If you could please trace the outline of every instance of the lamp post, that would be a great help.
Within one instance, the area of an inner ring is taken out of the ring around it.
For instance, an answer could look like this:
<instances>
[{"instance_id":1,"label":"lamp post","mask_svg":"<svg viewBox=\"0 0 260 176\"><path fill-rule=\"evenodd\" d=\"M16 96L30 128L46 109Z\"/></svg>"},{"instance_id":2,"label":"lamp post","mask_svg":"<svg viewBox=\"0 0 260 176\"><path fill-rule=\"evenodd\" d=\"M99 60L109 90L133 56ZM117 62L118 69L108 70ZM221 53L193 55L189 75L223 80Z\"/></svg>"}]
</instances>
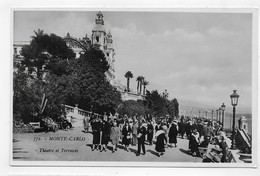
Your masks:
<instances>
[{"instance_id":1,"label":"lamp post","mask_svg":"<svg viewBox=\"0 0 260 176\"><path fill-rule=\"evenodd\" d=\"M222 126L222 121L221 114L222 116L221 112L222 110L220 106L219 109L219 122Z\"/></svg>"},{"instance_id":2,"label":"lamp post","mask_svg":"<svg viewBox=\"0 0 260 176\"><path fill-rule=\"evenodd\" d=\"M216 121L218 122L219 121L218 116L219 118L218 113L218 108L216 111Z\"/></svg>"},{"instance_id":3,"label":"lamp post","mask_svg":"<svg viewBox=\"0 0 260 176\"><path fill-rule=\"evenodd\" d=\"M221 105L222 114L223 112L222 117L222 127L224 131L224 115L225 107L226 107L224 103Z\"/></svg>"},{"instance_id":4,"label":"lamp post","mask_svg":"<svg viewBox=\"0 0 260 176\"><path fill-rule=\"evenodd\" d=\"M236 109L235 107L237 106L238 102L239 95L235 92L238 90L233 90L233 94L231 95L230 96L231 100L231 104L233 107L233 117L232 132L232 140L231 149L235 149L234 150L236 149L235 140L235 113Z\"/></svg>"}]
</instances>

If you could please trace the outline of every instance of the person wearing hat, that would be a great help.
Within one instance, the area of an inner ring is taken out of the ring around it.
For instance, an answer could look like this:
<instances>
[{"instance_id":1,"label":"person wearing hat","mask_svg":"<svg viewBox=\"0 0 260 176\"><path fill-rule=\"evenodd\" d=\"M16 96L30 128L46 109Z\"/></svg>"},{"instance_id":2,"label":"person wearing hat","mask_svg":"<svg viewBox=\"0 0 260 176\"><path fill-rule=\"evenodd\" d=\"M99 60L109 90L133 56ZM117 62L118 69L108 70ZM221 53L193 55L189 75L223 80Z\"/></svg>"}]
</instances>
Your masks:
<instances>
[{"instance_id":1,"label":"person wearing hat","mask_svg":"<svg viewBox=\"0 0 260 176\"><path fill-rule=\"evenodd\" d=\"M161 154L162 155L163 155L165 151L165 145L167 142L167 140L166 135L163 129L162 128L161 126L158 131L155 133L156 143L155 149L158 153L159 158Z\"/></svg>"},{"instance_id":2,"label":"person wearing hat","mask_svg":"<svg viewBox=\"0 0 260 176\"><path fill-rule=\"evenodd\" d=\"M170 127L168 136L169 138L170 147L173 147L173 143L175 148L176 146L177 148L177 141L178 129L178 125L176 120L174 120L171 125L171 127Z\"/></svg>"},{"instance_id":3,"label":"person wearing hat","mask_svg":"<svg viewBox=\"0 0 260 176\"><path fill-rule=\"evenodd\" d=\"M145 122L141 121L139 122L139 126L137 130L138 147L137 156L139 156L141 151L141 149L142 147L143 155L147 154L146 153L145 146L144 142L145 143L146 128L144 127L144 123Z\"/></svg>"},{"instance_id":4,"label":"person wearing hat","mask_svg":"<svg viewBox=\"0 0 260 176\"><path fill-rule=\"evenodd\" d=\"M93 136L93 140L92 151L97 150L99 149L100 139L101 125L102 125L101 121L97 115L91 122L92 132Z\"/></svg>"},{"instance_id":5,"label":"person wearing hat","mask_svg":"<svg viewBox=\"0 0 260 176\"><path fill-rule=\"evenodd\" d=\"M129 121L126 121L125 125L123 126L122 133L122 144L126 145L125 146L126 151L129 151L128 146L129 148L129 144L131 143L132 134L132 130L129 124Z\"/></svg>"},{"instance_id":6,"label":"person wearing hat","mask_svg":"<svg viewBox=\"0 0 260 176\"><path fill-rule=\"evenodd\" d=\"M219 145L222 151L222 155L221 160L222 163L227 162L227 153L228 147L226 142L226 138L227 138L224 132L222 131L220 134L221 143L220 141Z\"/></svg>"},{"instance_id":7,"label":"person wearing hat","mask_svg":"<svg viewBox=\"0 0 260 176\"><path fill-rule=\"evenodd\" d=\"M193 156L197 156L198 154L199 138L200 135L199 134L196 128L195 128L192 133L190 139L189 146L190 144L191 153Z\"/></svg>"},{"instance_id":8,"label":"person wearing hat","mask_svg":"<svg viewBox=\"0 0 260 176\"><path fill-rule=\"evenodd\" d=\"M112 152L114 153L117 149L117 146L119 142L119 135L120 131L116 121L114 121L110 131L110 136L111 142L113 146Z\"/></svg>"},{"instance_id":9,"label":"person wearing hat","mask_svg":"<svg viewBox=\"0 0 260 176\"><path fill-rule=\"evenodd\" d=\"M87 115L83 118L83 119L84 133L88 133L89 131L89 126L90 118L89 114Z\"/></svg>"},{"instance_id":10,"label":"person wearing hat","mask_svg":"<svg viewBox=\"0 0 260 176\"><path fill-rule=\"evenodd\" d=\"M105 153L107 149L107 145L109 141L110 135L110 125L107 118L109 118L105 115L104 115L101 127L101 149L100 151L101 153L104 149Z\"/></svg>"},{"instance_id":11,"label":"person wearing hat","mask_svg":"<svg viewBox=\"0 0 260 176\"><path fill-rule=\"evenodd\" d=\"M151 145L152 145L153 138L154 128L151 122L152 121L148 121L147 132L148 130L147 134L147 138L150 146Z\"/></svg>"},{"instance_id":12,"label":"person wearing hat","mask_svg":"<svg viewBox=\"0 0 260 176\"><path fill-rule=\"evenodd\" d=\"M136 146L137 142L137 136L138 122L136 118L135 117L133 122L132 129L132 145L135 146Z\"/></svg>"}]
</instances>

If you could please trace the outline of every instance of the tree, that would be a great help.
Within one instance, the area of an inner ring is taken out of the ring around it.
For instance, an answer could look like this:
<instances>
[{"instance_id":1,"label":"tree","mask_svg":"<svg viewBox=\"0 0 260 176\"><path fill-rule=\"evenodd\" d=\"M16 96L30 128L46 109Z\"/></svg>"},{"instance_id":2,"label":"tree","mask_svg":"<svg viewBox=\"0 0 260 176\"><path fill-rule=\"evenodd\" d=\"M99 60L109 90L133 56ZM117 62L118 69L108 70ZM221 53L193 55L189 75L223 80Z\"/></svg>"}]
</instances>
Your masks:
<instances>
[{"instance_id":1,"label":"tree","mask_svg":"<svg viewBox=\"0 0 260 176\"><path fill-rule=\"evenodd\" d=\"M171 101L173 101L174 111L174 116L177 117L179 116L179 104L176 98L175 98Z\"/></svg>"},{"instance_id":2,"label":"tree","mask_svg":"<svg viewBox=\"0 0 260 176\"><path fill-rule=\"evenodd\" d=\"M136 80L137 82L137 94L140 93L139 88L141 86L142 76L138 76Z\"/></svg>"},{"instance_id":3,"label":"tree","mask_svg":"<svg viewBox=\"0 0 260 176\"><path fill-rule=\"evenodd\" d=\"M140 80L140 89L139 93L141 94L142 92L142 88L143 82L145 78L143 76L139 76L141 77Z\"/></svg>"},{"instance_id":4,"label":"tree","mask_svg":"<svg viewBox=\"0 0 260 176\"><path fill-rule=\"evenodd\" d=\"M144 89L143 90L143 95L145 95L146 87L148 84L149 86L149 82L145 80L143 82Z\"/></svg>"},{"instance_id":5,"label":"tree","mask_svg":"<svg viewBox=\"0 0 260 176\"><path fill-rule=\"evenodd\" d=\"M63 74L69 74L71 70L70 71L69 62L70 60L75 58L75 54L72 49L68 48L65 41L60 37L55 35L56 34L49 34L51 35L44 34L42 30L38 29L38 33L34 31L35 35L35 36L32 37L32 40L29 45L25 45L21 50L21 54L24 58L21 63L24 66L28 68L29 75L30 74L34 72L37 74L37 79L42 79L43 73L43 69L47 70L50 72L59 76Z\"/></svg>"},{"instance_id":6,"label":"tree","mask_svg":"<svg viewBox=\"0 0 260 176\"><path fill-rule=\"evenodd\" d=\"M17 64L17 69L14 69L14 94L13 98L14 102L13 107L15 116L22 118L26 122L30 122L31 118L37 115L43 94L46 94L48 102L42 115L55 119L61 115L62 111L62 104L74 105L79 103L79 107L83 109L87 109L92 106L95 108L96 112L108 111L113 112L115 109L121 102L121 95L108 81L104 73L110 68L104 54L101 50L92 47L88 50L78 59L72 59L75 55L72 50L67 47L62 38L53 34L49 35L45 34L41 31L37 31L30 44L23 47L22 52L24 59L21 65ZM32 78L29 74L25 73L26 68L37 73L37 78ZM42 79L40 69L45 66L48 71L44 79Z\"/></svg>"},{"instance_id":7,"label":"tree","mask_svg":"<svg viewBox=\"0 0 260 176\"><path fill-rule=\"evenodd\" d=\"M165 88L165 91L163 92L163 96L166 100L168 98L169 94Z\"/></svg>"},{"instance_id":8,"label":"tree","mask_svg":"<svg viewBox=\"0 0 260 176\"><path fill-rule=\"evenodd\" d=\"M132 100L128 100L123 102L122 101L122 105L121 107L118 111L118 113L122 116L126 115L125 114L129 117L132 117L137 114L138 115L142 115L144 116L146 111L145 107L143 103L143 101L136 101Z\"/></svg>"},{"instance_id":9,"label":"tree","mask_svg":"<svg viewBox=\"0 0 260 176\"><path fill-rule=\"evenodd\" d=\"M103 112L115 112L116 107L121 103L121 95L108 81L104 73L109 69L108 63L106 60L104 53L100 50L92 47L83 55L78 59L76 65L74 69L73 74L75 74L77 78L77 82L79 87L79 91L80 97L78 101L79 107L83 109L89 109L93 106L95 112L103 114Z\"/></svg>"},{"instance_id":10,"label":"tree","mask_svg":"<svg viewBox=\"0 0 260 176\"><path fill-rule=\"evenodd\" d=\"M127 92L130 92L129 84L130 82L130 78L133 78L133 75L131 71L127 71L124 76L127 78Z\"/></svg>"},{"instance_id":11,"label":"tree","mask_svg":"<svg viewBox=\"0 0 260 176\"><path fill-rule=\"evenodd\" d=\"M144 104L147 109L146 111L152 112L151 113L151 114L157 117L165 117L166 115L170 115L171 118L178 117L179 113L179 105L177 100L175 97L172 101L168 100L168 92L166 95L164 91L163 95L159 94L157 90L154 91L150 92L151 91L146 91L147 93L145 99Z\"/></svg>"}]
</instances>

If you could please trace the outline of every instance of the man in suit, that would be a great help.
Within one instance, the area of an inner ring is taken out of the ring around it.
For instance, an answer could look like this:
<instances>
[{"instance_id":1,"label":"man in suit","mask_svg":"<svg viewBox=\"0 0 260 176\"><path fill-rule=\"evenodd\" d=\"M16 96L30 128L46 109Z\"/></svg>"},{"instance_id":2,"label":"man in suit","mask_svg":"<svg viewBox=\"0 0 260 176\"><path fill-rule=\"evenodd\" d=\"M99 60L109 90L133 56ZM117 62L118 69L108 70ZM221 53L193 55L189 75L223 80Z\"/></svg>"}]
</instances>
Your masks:
<instances>
[{"instance_id":1,"label":"man in suit","mask_svg":"<svg viewBox=\"0 0 260 176\"><path fill-rule=\"evenodd\" d=\"M139 157L141 150L142 147L143 155L147 154L146 153L145 148L145 142L146 128L144 126L144 122L142 121L140 121L139 126L137 130L138 145L138 149L137 154Z\"/></svg>"}]
</instances>

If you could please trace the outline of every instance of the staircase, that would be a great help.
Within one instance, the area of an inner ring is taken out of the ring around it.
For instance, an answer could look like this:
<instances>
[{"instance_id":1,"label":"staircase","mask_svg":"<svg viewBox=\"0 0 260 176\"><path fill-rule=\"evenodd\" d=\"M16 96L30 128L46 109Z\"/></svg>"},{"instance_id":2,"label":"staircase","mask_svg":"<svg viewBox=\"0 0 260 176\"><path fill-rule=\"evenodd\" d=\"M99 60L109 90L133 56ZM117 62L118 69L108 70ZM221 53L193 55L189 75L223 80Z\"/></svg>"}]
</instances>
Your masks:
<instances>
[{"instance_id":1,"label":"staircase","mask_svg":"<svg viewBox=\"0 0 260 176\"><path fill-rule=\"evenodd\" d=\"M75 107L67 105L63 105L65 106L66 118L71 122L74 127L82 127L83 125L83 118L88 115L91 115L92 113L92 112L81 109L76 106ZM102 117L100 116L102 115L95 113L93 114L96 116Z\"/></svg>"}]
</instances>

